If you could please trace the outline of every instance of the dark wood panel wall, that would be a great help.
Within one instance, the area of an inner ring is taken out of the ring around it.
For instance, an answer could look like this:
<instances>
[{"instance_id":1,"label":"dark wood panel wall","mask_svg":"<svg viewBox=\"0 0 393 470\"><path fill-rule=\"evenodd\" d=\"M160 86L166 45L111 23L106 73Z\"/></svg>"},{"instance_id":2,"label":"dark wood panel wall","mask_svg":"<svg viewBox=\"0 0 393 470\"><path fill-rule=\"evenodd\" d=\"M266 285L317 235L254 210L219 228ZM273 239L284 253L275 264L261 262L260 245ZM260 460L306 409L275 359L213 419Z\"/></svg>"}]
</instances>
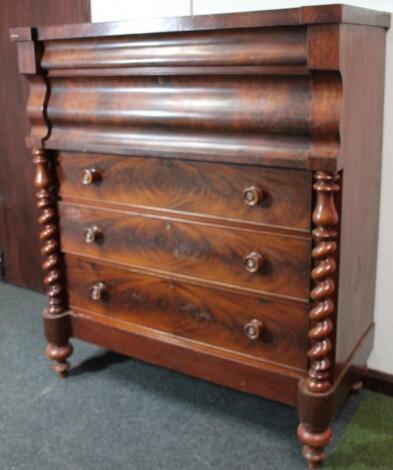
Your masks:
<instances>
[{"instance_id":1,"label":"dark wood panel wall","mask_svg":"<svg viewBox=\"0 0 393 470\"><path fill-rule=\"evenodd\" d=\"M0 251L4 251L4 275L7 282L36 290L42 290L41 262L38 236L37 213L35 207L33 165L30 151L25 148L24 141L27 134L27 122L25 110L27 95L27 83L18 77L16 46L9 41L9 28L17 26L58 24L86 22L90 21L90 0L1 0L0 5L0 68L1 72L0 101Z\"/></svg>"}]
</instances>

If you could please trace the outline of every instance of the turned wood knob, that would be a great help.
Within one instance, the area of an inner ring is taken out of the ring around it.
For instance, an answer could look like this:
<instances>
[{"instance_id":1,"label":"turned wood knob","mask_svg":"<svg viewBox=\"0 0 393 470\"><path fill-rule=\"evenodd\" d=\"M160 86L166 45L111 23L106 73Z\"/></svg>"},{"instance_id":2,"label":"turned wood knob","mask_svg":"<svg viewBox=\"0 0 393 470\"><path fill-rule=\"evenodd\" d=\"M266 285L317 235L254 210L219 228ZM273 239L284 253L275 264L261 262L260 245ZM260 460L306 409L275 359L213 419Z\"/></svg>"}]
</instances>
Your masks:
<instances>
[{"instance_id":1,"label":"turned wood knob","mask_svg":"<svg viewBox=\"0 0 393 470\"><path fill-rule=\"evenodd\" d=\"M93 226L88 228L87 228L84 235L85 241L86 243L91 244L96 242L103 238L103 233L101 229L97 226Z\"/></svg>"},{"instance_id":2,"label":"turned wood knob","mask_svg":"<svg viewBox=\"0 0 393 470\"><path fill-rule=\"evenodd\" d=\"M263 256L256 252L251 252L251 253L247 255L244 259L244 263L245 267L248 272L253 273L257 272L262 266L263 262Z\"/></svg>"},{"instance_id":3,"label":"turned wood knob","mask_svg":"<svg viewBox=\"0 0 393 470\"><path fill-rule=\"evenodd\" d=\"M243 192L243 196L244 200L245 203L250 206L254 206L261 202L263 198L263 190L260 188L256 186L250 186L252 187L245 188Z\"/></svg>"},{"instance_id":4,"label":"turned wood knob","mask_svg":"<svg viewBox=\"0 0 393 470\"><path fill-rule=\"evenodd\" d=\"M264 327L263 322L257 319L253 319L244 326L244 332L247 337L252 340L254 340L258 338L261 334Z\"/></svg>"},{"instance_id":5,"label":"turned wood knob","mask_svg":"<svg viewBox=\"0 0 393 470\"><path fill-rule=\"evenodd\" d=\"M106 287L104 283L102 282L98 282L92 286L91 293L91 299L95 301L97 301L102 300L106 292Z\"/></svg>"},{"instance_id":6,"label":"turned wood knob","mask_svg":"<svg viewBox=\"0 0 393 470\"><path fill-rule=\"evenodd\" d=\"M82 184L85 185L89 185L100 180L100 175L97 169L93 168L89 169L86 169L81 172L81 176L80 176Z\"/></svg>"}]
</instances>

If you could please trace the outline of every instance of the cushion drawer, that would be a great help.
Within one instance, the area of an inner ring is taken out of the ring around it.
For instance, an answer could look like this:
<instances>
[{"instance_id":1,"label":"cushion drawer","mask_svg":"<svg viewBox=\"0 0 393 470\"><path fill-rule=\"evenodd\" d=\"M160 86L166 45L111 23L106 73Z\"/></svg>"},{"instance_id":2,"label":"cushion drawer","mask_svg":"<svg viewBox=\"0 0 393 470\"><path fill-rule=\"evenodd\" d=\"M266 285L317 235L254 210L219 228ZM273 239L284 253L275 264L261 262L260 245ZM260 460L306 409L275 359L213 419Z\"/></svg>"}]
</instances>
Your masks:
<instances>
[{"instance_id":1,"label":"cushion drawer","mask_svg":"<svg viewBox=\"0 0 393 470\"><path fill-rule=\"evenodd\" d=\"M242 165L226 165L218 163L184 161L172 159L144 158L64 153L59 156L58 174L60 182L60 194L64 199L68 196L128 205L136 207L150 207L245 222L289 227L294 229L309 230L310 226L311 200L311 176L310 172L288 169L284 170ZM88 184L82 184L81 175L86 171L95 170L96 180ZM244 191L248 188L255 188L250 192ZM247 196L251 201L246 202Z\"/></svg>"},{"instance_id":2,"label":"cushion drawer","mask_svg":"<svg viewBox=\"0 0 393 470\"><path fill-rule=\"evenodd\" d=\"M148 275L121 268L98 263L70 255L66 255L66 263L70 306L72 310L101 315L114 320L143 326L187 339L205 343L239 353L301 369L305 369L307 365L307 306L267 300L256 296L231 293L219 289L203 287L189 283L170 279L164 276ZM252 339L246 335L244 327L252 321L260 321L259 337ZM92 300L92 292L99 282L102 288L100 297Z\"/></svg>"},{"instance_id":3,"label":"cushion drawer","mask_svg":"<svg viewBox=\"0 0 393 470\"><path fill-rule=\"evenodd\" d=\"M121 264L172 273L222 284L306 300L309 296L309 267L310 239L285 235L271 234L265 232L213 225L155 216L149 216L105 209L98 209L62 202L60 206L61 240L62 250L66 252L80 254ZM102 234L92 244L85 241L86 231L95 228ZM249 262L253 269L257 268L254 272L250 272Z\"/></svg>"}]
</instances>

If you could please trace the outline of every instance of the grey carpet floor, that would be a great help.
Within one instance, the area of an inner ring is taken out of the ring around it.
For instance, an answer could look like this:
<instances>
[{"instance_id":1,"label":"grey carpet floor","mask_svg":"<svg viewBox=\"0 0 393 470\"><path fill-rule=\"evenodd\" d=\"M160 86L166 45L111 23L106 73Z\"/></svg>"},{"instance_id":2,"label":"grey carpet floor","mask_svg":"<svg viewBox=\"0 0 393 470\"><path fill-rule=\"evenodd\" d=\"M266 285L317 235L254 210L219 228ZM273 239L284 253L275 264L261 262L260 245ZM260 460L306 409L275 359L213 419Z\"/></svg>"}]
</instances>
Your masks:
<instances>
[{"instance_id":1,"label":"grey carpet floor","mask_svg":"<svg viewBox=\"0 0 393 470\"><path fill-rule=\"evenodd\" d=\"M73 369L69 377L62 381L55 376L43 354L45 344L42 333L40 313L45 304L44 296L0 283L0 470L7 470L159 470L218 470L305 469L300 448L295 436L297 424L296 410L283 405L201 381L118 355L74 339L75 351L71 359ZM333 448L363 397L351 397L335 422Z\"/></svg>"}]
</instances>

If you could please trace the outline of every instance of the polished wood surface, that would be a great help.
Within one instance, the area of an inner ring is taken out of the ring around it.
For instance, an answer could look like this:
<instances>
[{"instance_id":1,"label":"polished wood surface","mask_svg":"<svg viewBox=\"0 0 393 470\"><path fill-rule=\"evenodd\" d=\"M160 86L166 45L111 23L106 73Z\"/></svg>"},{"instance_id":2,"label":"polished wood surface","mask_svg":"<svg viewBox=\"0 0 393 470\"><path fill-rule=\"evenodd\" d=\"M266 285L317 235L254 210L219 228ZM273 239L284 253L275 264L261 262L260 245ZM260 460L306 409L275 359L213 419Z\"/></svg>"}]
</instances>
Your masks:
<instances>
[{"instance_id":1,"label":"polished wood surface","mask_svg":"<svg viewBox=\"0 0 393 470\"><path fill-rule=\"evenodd\" d=\"M40 238L42 246L41 251L44 262L42 266L45 273L44 283L48 300L48 307L45 311L44 318L56 318L63 315L66 310L66 294L62 255L60 251L60 245L57 206L57 198L55 190L55 178L50 163L49 155L42 149L33 149L33 161L36 167L35 180L37 206L40 212L38 220L41 227ZM69 369L70 365L67 359L73 352L73 348L66 337L65 340L60 342L59 341L49 342L46 349L47 356L54 361L53 369L61 376L64 377Z\"/></svg>"},{"instance_id":2,"label":"polished wood surface","mask_svg":"<svg viewBox=\"0 0 393 470\"><path fill-rule=\"evenodd\" d=\"M309 332L311 347L308 353L311 363L307 385L312 392L323 393L331 387L332 365L331 355L333 348L331 339L334 327L332 318L336 308L334 296L336 291L335 272L336 274L337 232L337 226L339 219L334 200L335 194L340 188L337 182L340 176L323 172L316 172L314 188L316 195L316 204L312 218L315 227L312 233L316 244L312 252L314 266L311 272L311 276L314 286L310 293L310 297L313 302L313 306L310 312L310 321L312 327Z\"/></svg>"},{"instance_id":3,"label":"polished wood surface","mask_svg":"<svg viewBox=\"0 0 393 470\"><path fill-rule=\"evenodd\" d=\"M60 248L53 240L45 249L61 250L66 260L67 300L59 314L44 313L45 332L57 368L65 361L60 352L73 336L146 361L297 406L300 423L298 433L309 468L318 467L326 457L325 447L331 438L331 419L364 372L373 341L372 303L375 277L381 138L385 29L390 23L389 15L338 5L276 11L90 25L16 29L10 35L18 44L20 71L31 81L27 110L32 126L26 142L45 163L57 186L51 208L59 213Z\"/></svg>"},{"instance_id":4,"label":"polished wood surface","mask_svg":"<svg viewBox=\"0 0 393 470\"><path fill-rule=\"evenodd\" d=\"M339 130L342 93L340 75L332 72L318 72L292 75L289 68L286 75L263 75L257 78L248 75L235 78L227 76L146 77L117 77L119 67L112 67L111 72L115 77L87 79L79 77L68 78L52 77L51 82L51 96L48 103L47 116L51 123L50 133L45 140L45 148L100 152L127 155L143 156L254 164L301 168L313 168L317 164L328 170L336 167L336 160L339 150ZM35 82L30 91L28 114L32 123L32 130L28 143L34 145L43 128L36 118L41 112L41 97L46 87L45 82ZM104 54L97 40L95 46L88 50ZM107 70L104 57L100 69ZM222 64L225 69L230 70L230 65ZM212 97L220 95L219 103ZM95 110L99 101L100 113ZM285 41L285 30L280 32ZM116 93L106 91L115 89Z\"/></svg>"},{"instance_id":5,"label":"polished wood surface","mask_svg":"<svg viewBox=\"0 0 393 470\"><path fill-rule=\"evenodd\" d=\"M78 311L140 325L194 341L198 341L265 360L305 370L307 366L306 352L307 344L307 306L293 306L287 303L271 301L260 297L236 294L216 289L199 286L176 280L171 277L147 275L67 255L66 260L68 285L70 293L69 302L71 310ZM262 323L260 334L254 339L250 339L243 329L255 318ZM98 283L104 284L103 291L98 298L93 298L92 291Z\"/></svg>"},{"instance_id":6,"label":"polished wood surface","mask_svg":"<svg viewBox=\"0 0 393 470\"><path fill-rule=\"evenodd\" d=\"M162 216L143 216L120 211L97 209L62 202L60 208L61 245L64 252L78 254L82 254L99 259L104 259L124 265L162 271L191 278L203 279L212 283L230 285L235 288L242 288L306 302L308 301L309 273L309 264L308 255L311 243L309 239L275 235L243 229L230 229L216 225L190 222ZM260 268L257 272L248 272L245 258L253 252L259 253L263 258ZM85 233L87 229L95 226L99 227L103 235L96 243L85 243Z\"/></svg>"},{"instance_id":7,"label":"polished wood surface","mask_svg":"<svg viewBox=\"0 0 393 470\"><path fill-rule=\"evenodd\" d=\"M310 230L311 192L310 172L290 170L283 172L272 168L256 167L251 168L238 165L225 166L220 164L169 159L145 158L126 158L104 155L89 155L78 153L61 153L58 160L57 171L60 187L60 196L64 199L73 198L93 204L100 204L106 202L137 208L154 208L173 211L177 214L189 214L234 222L240 221L252 225L277 226L306 231ZM82 183L82 172L96 170L97 179L87 184ZM259 192L256 200L247 201L254 191Z\"/></svg>"},{"instance_id":8,"label":"polished wood surface","mask_svg":"<svg viewBox=\"0 0 393 470\"><path fill-rule=\"evenodd\" d=\"M239 355L196 341L191 344L172 335L163 334L158 331L115 320L108 321L105 317L88 315L84 312L75 311L70 314L73 336L116 352L158 365L202 379L291 405L296 406L296 391L298 380L305 375L296 369L284 368L244 355L239 361Z\"/></svg>"},{"instance_id":9,"label":"polished wood surface","mask_svg":"<svg viewBox=\"0 0 393 470\"><path fill-rule=\"evenodd\" d=\"M320 24L333 24L350 23L360 25L379 26L388 28L390 24L390 14L388 13L345 5L337 4L333 5L310 6L297 8L239 13L177 17L171 18L147 18L142 21L139 19L130 21L89 24L81 24L43 27L37 28L36 32L38 40L42 41L54 39L118 36L129 34L163 33L201 30L205 31L221 29L252 28L258 28ZM23 40L30 37L30 28L18 28L12 31L12 40Z\"/></svg>"},{"instance_id":10,"label":"polished wood surface","mask_svg":"<svg viewBox=\"0 0 393 470\"><path fill-rule=\"evenodd\" d=\"M45 70L59 69L102 68L114 67L149 66L159 67L163 65L180 66L194 65L201 66L234 65L306 65L307 54L306 47L306 31L304 27L287 29L283 32L278 29L239 30L200 32L166 35L164 40L159 36L155 35L131 38L127 37L119 37L114 48L113 39L107 40L86 39L75 41L59 40L47 42L41 63Z\"/></svg>"},{"instance_id":11,"label":"polished wood surface","mask_svg":"<svg viewBox=\"0 0 393 470\"><path fill-rule=\"evenodd\" d=\"M337 236L337 226L339 218L335 204L335 194L340 188L338 184L339 175L316 171L314 188L316 195L316 203L312 218L315 227L312 233L315 241L315 246L312 252L314 266L311 275L314 285L310 295L313 304L309 315L311 327L308 334L310 341L310 348L307 354L310 360L308 378L298 385L301 391L306 388L306 393L314 394L314 398L330 392L333 386L332 354L333 350L332 334L334 330L333 317L336 310L335 299L336 287L335 276L336 270ZM332 435L332 430L330 426L312 425L300 414L301 423L298 428L298 437L304 445L302 454L312 467L318 466L326 459L325 446L330 442Z\"/></svg>"},{"instance_id":12,"label":"polished wood surface","mask_svg":"<svg viewBox=\"0 0 393 470\"><path fill-rule=\"evenodd\" d=\"M39 244L38 228L36 221L38 214L35 208L34 187L34 167L30 152L25 148L24 139L28 131L28 124L25 113L25 106L28 93L26 80L17 80L18 64L15 47L9 40L9 28L31 24L57 24L65 22L81 22L90 20L90 0L2 0L0 4L0 65L1 75L0 98L0 152L1 158L0 181L0 251L4 251L4 273L6 282L36 290L43 290L41 263ZM29 60L28 52L23 62Z\"/></svg>"},{"instance_id":13,"label":"polished wood surface","mask_svg":"<svg viewBox=\"0 0 393 470\"><path fill-rule=\"evenodd\" d=\"M339 147L340 112L342 99L342 79L337 71L307 69L307 36L304 28L278 28L273 31L239 29L235 40L227 31L219 30L212 33L182 33L174 38L170 35L142 39L132 34L109 41L105 38L77 41L55 41L46 45L40 64L46 74L56 69L50 80L51 89L46 114L50 122L50 132L45 138L45 148L142 156L267 165L296 168L336 170ZM28 113L33 126L27 143L33 147L43 128L37 117L41 112L41 97L48 84L36 80L29 95ZM155 77L146 76L139 68L153 65L156 71L165 68L165 74ZM198 75L189 71L186 76L176 73L182 67L200 70ZM101 70L105 75L86 80L86 73L92 68L99 75ZM249 67L265 67L257 76L249 74ZM20 54L25 57L27 41L19 41ZM257 44L258 54L248 51ZM128 75L131 68L139 77ZM209 70L212 66L216 68L213 76ZM81 56L80 63L74 61Z\"/></svg>"},{"instance_id":14,"label":"polished wood surface","mask_svg":"<svg viewBox=\"0 0 393 470\"><path fill-rule=\"evenodd\" d=\"M210 132L217 133L224 130L231 133L263 133L277 135L301 135L309 131L310 97L316 84L307 76L225 77L140 77L98 78L87 81L83 78L52 78L51 83L51 94L48 118L55 128L51 131L59 135L68 128L71 132L74 123L83 123L87 125L100 126L102 133L108 127L108 134L114 125L119 130L125 127L141 128L148 127L171 129L188 129L202 133ZM97 113L97 99L100 103L100 111ZM116 89L116 93L107 93L111 89ZM218 102L214 99L218 94L221 98ZM323 83L328 88L332 83ZM64 109L64 102L69 103Z\"/></svg>"},{"instance_id":15,"label":"polished wood surface","mask_svg":"<svg viewBox=\"0 0 393 470\"><path fill-rule=\"evenodd\" d=\"M382 139L384 95L385 55L385 32L377 28L370 28L365 31L359 31L348 25L343 31L344 39L341 55L346 58L343 73L347 80L355 84L353 92L344 99L343 128L346 137L343 141L344 164L350 177L344 176L344 184L342 198L342 219L351 221L346 224L341 224L341 265L339 275L341 288L338 293L337 342L336 356L337 374L349 359L360 338L373 322L377 258L380 194ZM366 64L362 58L365 53L369 58ZM363 77L361 86L356 77ZM356 113L358 117L354 119L350 118Z\"/></svg>"},{"instance_id":16,"label":"polished wood surface","mask_svg":"<svg viewBox=\"0 0 393 470\"><path fill-rule=\"evenodd\" d=\"M37 189L36 197L37 201L37 206L40 211L39 223L42 227L40 234L40 238L42 242L41 253L44 258L43 268L46 273L44 283L47 289L47 293L49 305L48 312L54 315L63 313L65 310L65 293L60 246L56 195L54 192L54 178L50 168L49 158L42 149L35 149L33 152L34 157L33 161L36 167L35 185Z\"/></svg>"}]
</instances>

